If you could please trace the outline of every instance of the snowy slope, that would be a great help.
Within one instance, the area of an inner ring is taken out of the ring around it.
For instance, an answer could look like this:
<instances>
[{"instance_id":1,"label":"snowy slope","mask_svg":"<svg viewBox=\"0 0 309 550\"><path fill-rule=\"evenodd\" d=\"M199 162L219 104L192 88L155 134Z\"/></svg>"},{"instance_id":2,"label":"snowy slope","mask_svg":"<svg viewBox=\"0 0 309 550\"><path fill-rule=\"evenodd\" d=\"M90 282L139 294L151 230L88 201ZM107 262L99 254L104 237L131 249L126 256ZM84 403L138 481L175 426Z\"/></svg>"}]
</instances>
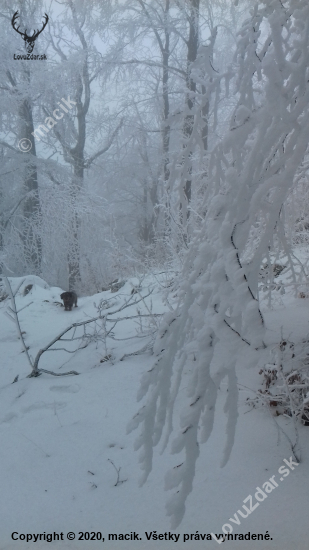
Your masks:
<instances>
[{"instance_id":1,"label":"snowy slope","mask_svg":"<svg viewBox=\"0 0 309 550\"><path fill-rule=\"evenodd\" d=\"M278 470L292 454L287 440L282 434L279 439L276 425L266 410L250 410L244 402L260 384L259 370L253 367L255 359L244 351L238 370L240 389L239 419L235 445L230 460L225 468L219 468L225 441L225 415L223 409L227 388L222 384L214 431L207 445L202 446L193 491L188 499L185 517L178 530L172 532L165 511L165 505L168 495L164 490L164 476L167 470L181 462L181 456L157 451L153 471L143 488L138 486L141 471L133 447L136 434L126 435L126 426L137 410L136 395L142 373L153 365L153 357L148 353L118 361L124 355L142 347L146 341L138 338L120 341L108 340L108 350L112 355L112 361L100 362L106 353L101 344L94 342L76 354L68 354L63 351L50 351L43 355L40 366L58 373L76 369L78 376L59 377L43 374L37 378L26 378L30 371L13 323L4 315L9 304L7 300L0 303L0 439L0 476L1 498L0 521L0 550L33 549L135 548L144 549L175 547L179 549L216 548L222 546L213 540L198 540L201 534L222 533L222 528L243 504L244 500L273 475L279 484L256 509L234 529L234 533L270 533L271 541L225 541L233 548L286 550L293 548L304 550L308 548L307 522L309 478L308 474L309 428L300 426L302 461L282 482ZM95 305L102 299L115 299L118 305L130 296L132 285L130 281L116 294L106 292L90 297L80 298L78 307L67 313L59 304L61 289L51 288L39 278L27 277L16 298L18 308L31 304L20 313L20 321L31 356L73 322L84 320L98 314ZM270 342L277 342L281 324L285 324L287 330L306 333L309 319L308 300L298 300L288 295L273 311L265 313L270 329ZM26 534L63 533L64 540L57 542L11 540L12 532ZM91 532L101 532L106 541L67 541L67 532ZM136 335L136 319L119 323L115 330L115 337L122 338ZM154 312L164 312L162 288L158 284L151 298ZM108 541L108 534L129 534L136 532L142 540L136 541ZM147 540L146 533L163 534L163 540ZM27 296L22 296L24 287L30 283L35 284ZM280 419L283 427L290 433L289 419ZM136 306L132 306L124 315L136 315ZM166 542L164 533L173 534L174 541ZM155 280L149 280L143 291L145 295L149 284L155 284ZM20 279L11 279L13 289ZM115 467L120 469L118 486ZM184 541L184 534L189 534L189 540ZM12 384L17 374L20 379ZM181 407L180 398L175 408ZM175 534L181 535L176 543Z\"/></svg>"}]
</instances>

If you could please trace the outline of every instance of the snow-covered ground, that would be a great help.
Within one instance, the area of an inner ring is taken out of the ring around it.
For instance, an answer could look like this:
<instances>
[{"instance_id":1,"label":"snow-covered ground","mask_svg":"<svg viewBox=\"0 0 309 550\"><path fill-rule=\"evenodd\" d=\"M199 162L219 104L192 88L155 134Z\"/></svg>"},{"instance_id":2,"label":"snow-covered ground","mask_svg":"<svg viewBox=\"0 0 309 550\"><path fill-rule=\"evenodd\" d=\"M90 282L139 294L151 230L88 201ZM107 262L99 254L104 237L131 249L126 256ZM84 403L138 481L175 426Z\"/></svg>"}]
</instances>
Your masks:
<instances>
[{"instance_id":1,"label":"snow-covered ground","mask_svg":"<svg viewBox=\"0 0 309 550\"><path fill-rule=\"evenodd\" d=\"M0 550L39 549L130 548L145 549L175 547L179 549L218 548L216 540L207 540L207 533L222 533L222 525L228 523L241 508L245 499L254 493L273 476L278 485L246 519L237 514L240 525L233 523L234 533L270 534L271 540L253 540L225 541L223 545L243 549L307 550L309 537L307 533L309 481L309 427L299 426L303 461L281 480L278 470L292 455L289 443L267 410L249 409L245 401L259 386L261 377L254 365L254 356L244 353L238 372L240 392L239 417L235 444L228 464L221 470L220 463L225 442L225 414L223 410L227 389L222 383L214 430L208 443L202 446L193 491L187 501L185 518L177 530L172 531L164 509L169 493L164 492L164 477L167 470L181 462L180 456L156 452L153 471L144 486L139 487L138 481L141 474L137 454L133 449L136 433L126 434L126 426L138 409L136 395L142 373L153 365L154 358L148 353L119 360L123 355L143 347L145 340L138 338L136 319L121 322L115 328L115 335L119 340L108 340L107 345L113 360L100 362L107 353L101 342L94 342L74 355L61 351L49 351L42 356L39 367L59 373L76 369L78 376L55 377L46 373L36 378L27 378L30 370L14 325L4 313L10 304L8 299L0 303L0 439L0 482L1 498L0 521ZM132 285L130 281L116 294L107 292L79 299L78 307L69 312L59 305L61 289L51 288L38 278L26 277L16 298L18 309L30 303L20 314L21 327L32 358L59 333L72 323L96 316L96 305L103 299L114 299L116 308L130 296ZM309 300L286 295L278 299L273 310L265 311L269 343L278 341L281 324L290 336L308 334ZM151 298L154 312L164 312L162 287L153 279L146 282L141 293L146 295L149 284L156 286ZM21 534L64 534L59 542L12 540L12 532L15 539ZM140 540L108 540L108 534L126 534L131 537L131 533L139 533ZM105 541L77 540L80 533L101 533ZM291 421L282 417L278 423L293 436ZM137 305L122 312L122 316L136 315ZM151 533L163 534L163 540L146 540ZM35 284L29 293L23 297L23 290L28 283ZM75 532L75 541L67 540L68 532ZM14 290L20 279L10 279ZM66 345L72 350L71 343L63 342L59 347ZM119 482L116 486L117 471L120 467ZM172 533L174 541L165 540ZM140 311L147 311L141 302ZM135 339L121 340L132 335ZM18 382L12 383L18 374Z\"/></svg>"}]
</instances>

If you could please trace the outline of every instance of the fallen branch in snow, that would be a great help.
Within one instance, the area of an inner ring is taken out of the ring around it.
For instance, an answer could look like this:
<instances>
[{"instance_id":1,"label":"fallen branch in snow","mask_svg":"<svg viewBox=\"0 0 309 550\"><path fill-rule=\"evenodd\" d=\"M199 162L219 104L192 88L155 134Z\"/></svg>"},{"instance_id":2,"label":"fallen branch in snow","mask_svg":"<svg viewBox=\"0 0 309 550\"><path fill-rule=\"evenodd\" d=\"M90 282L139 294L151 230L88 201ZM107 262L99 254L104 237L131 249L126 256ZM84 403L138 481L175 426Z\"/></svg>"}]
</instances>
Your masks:
<instances>
[{"instance_id":1,"label":"fallen branch in snow","mask_svg":"<svg viewBox=\"0 0 309 550\"><path fill-rule=\"evenodd\" d=\"M152 347L151 343L147 343L144 347L136 351L129 353L123 355L120 359L120 361L122 361L127 357L136 356L145 352L151 349L152 349Z\"/></svg>"},{"instance_id":2,"label":"fallen branch in snow","mask_svg":"<svg viewBox=\"0 0 309 550\"><path fill-rule=\"evenodd\" d=\"M120 473L121 467L117 468L114 463L111 459L108 459L108 460L113 466L117 473L117 479L115 485L114 485L115 487L127 481L127 479L121 480L120 479Z\"/></svg>"},{"instance_id":3,"label":"fallen branch in snow","mask_svg":"<svg viewBox=\"0 0 309 550\"><path fill-rule=\"evenodd\" d=\"M80 374L75 371L71 371L64 373L57 374L53 372L38 368L39 361L44 352L48 351L58 351L62 349L68 352L70 351L63 348L59 348L49 349L58 341L62 341L62 337L71 330L74 329L74 334L77 327L84 327L91 323L95 323L94 334L87 334L85 333L81 336L73 339L84 340L83 346L79 347L78 350L83 349L88 346L90 342L94 340L103 339L107 353L106 342L106 338L113 335L112 331L118 322L132 318L130 317L111 319L107 317L117 314L127 308L138 303L153 292L151 291L144 297L141 296L139 300L133 300L132 297L117 309L113 311L109 311L104 315L99 307L99 316L82 321L74 323L65 329L46 346L39 351L35 359L32 372L28 377L35 377L44 372L51 374L54 376L76 375ZM103 328L103 334L101 337L96 327L97 321L102 321L101 331ZM112 322L113 326L108 330L106 330L106 322Z\"/></svg>"},{"instance_id":4,"label":"fallen branch in snow","mask_svg":"<svg viewBox=\"0 0 309 550\"><path fill-rule=\"evenodd\" d=\"M5 312L8 317L14 322L16 326L29 363L32 371L28 377L35 377L39 376L43 372L50 374L54 376L64 376L72 374L79 374L75 371L71 371L64 373L60 373L58 374L48 370L42 369L38 369L39 360L41 356L58 338L54 339L52 343L42 350L39 351L33 363L28 351L28 348L25 343L23 333L21 329L18 315L24 308L30 306L32 302L26 306L19 310L17 310L16 306L15 297L24 280L17 287L13 293L11 286L7 277L4 277L5 284L11 303L11 307L8 307L9 312ZM13 382L17 381L16 376Z\"/></svg>"},{"instance_id":5,"label":"fallen branch in snow","mask_svg":"<svg viewBox=\"0 0 309 550\"><path fill-rule=\"evenodd\" d=\"M109 356L106 345L106 337L113 338L114 333L112 332L114 328L119 322L142 316L149 317L153 317L157 315L150 311L149 315L137 315L113 318L112 316L118 314L128 307L134 306L142 301L145 304L144 300L152 293L152 289L146 296L139 295L139 299L134 299L132 295L120 306L116 309L103 313L103 308L99 305L98 309L99 313L98 317L91 318L84 321L76 322L66 328L44 347L39 350L36 355L34 361L28 352L28 348L25 343L19 320L18 315L24 308L17 310L15 301L15 297L24 280L20 283L14 293L6 276L5 279L6 288L11 301L11 306L6 314L11 320L15 322L26 355L31 368L31 372L27 378L37 377L44 373L54 376L58 376L79 375L77 371L73 370L62 373L57 373L45 369L39 368L39 362L43 354L48 351L58 351L62 350L68 353L74 353L87 347L93 341L103 340L106 350L106 356ZM72 341L79 340L83 342L77 349L72 351L63 347L51 348L57 342ZM92 334L86 333L85 327L94 322L94 330ZM145 350L151 348L149 343L144 348L131 354L124 355L122 359L127 356L141 353ZM75 336L77 327L84 327L84 333L80 336ZM62 337L73 329L73 334L71 339L63 339ZM112 323L112 327L107 330L106 325L107 322ZM100 327L96 326L100 321ZM15 376L14 381L17 381Z\"/></svg>"},{"instance_id":6,"label":"fallen branch in snow","mask_svg":"<svg viewBox=\"0 0 309 550\"><path fill-rule=\"evenodd\" d=\"M79 326L84 326L88 324L97 320L97 318L91 319L86 321L74 323L68 327L64 330L57 336L46 346L44 348L40 349L36 356L33 366L33 372L27 377L34 377L38 376L43 372L51 374L55 376L63 376L72 374L76 375L80 374L75 371L70 371L65 373L61 373L57 374L51 371L48 371L44 369L38 369L39 361L44 352L50 350L51 346L57 342L57 341L61 341L61 337L68 332L73 329ZM51 351L57 351L65 348L57 348ZM78 348L81 349L83 348Z\"/></svg>"}]
</instances>

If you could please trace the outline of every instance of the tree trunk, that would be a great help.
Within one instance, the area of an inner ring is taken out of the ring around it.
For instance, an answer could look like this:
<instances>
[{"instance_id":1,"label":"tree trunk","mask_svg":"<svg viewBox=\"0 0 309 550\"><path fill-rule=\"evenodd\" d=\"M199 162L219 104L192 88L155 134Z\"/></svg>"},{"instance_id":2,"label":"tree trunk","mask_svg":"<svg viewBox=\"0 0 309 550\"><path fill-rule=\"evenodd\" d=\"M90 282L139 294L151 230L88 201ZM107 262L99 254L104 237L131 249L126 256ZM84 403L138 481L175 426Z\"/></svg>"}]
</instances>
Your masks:
<instances>
[{"instance_id":1,"label":"tree trunk","mask_svg":"<svg viewBox=\"0 0 309 550\"><path fill-rule=\"evenodd\" d=\"M164 115L163 138L163 143L164 175L165 189L166 189L170 174L168 169L169 157L170 131L170 126L168 123L168 119L170 110L169 103L169 67L170 45L170 41L169 30L167 26L167 20L169 13L170 5L170 1L166 0L165 17L165 42L164 47L162 52L163 64L163 71L162 90L164 109L163 113Z\"/></svg>"},{"instance_id":2,"label":"tree trunk","mask_svg":"<svg viewBox=\"0 0 309 550\"><path fill-rule=\"evenodd\" d=\"M196 59L198 47L199 15L199 10L200 0L190 0L189 31L189 36L187 44L187 78L186 113L183 128L183 134L185 139L184 150L188 147L187 143L192 134L194 119L194 115L192 112L194 105L194 95L196 91L196 83L191 76L191 71L192 65ZM192 157L192 151L186 151L186 156L187 160L186 179L182 195L181 207L181 218L184 225L189 218L188 204L190 204L192 192L192 180L191 176L192 172L192 165L191 161Z\"/></svg>"},{"instance_id":3,"label":"tree trunk","mask_svg":"<svg viewBox=\"0 0 309 550\"><path fill-rule=\"evenodd\" d=\"M24 154L28 155L28 161L26 166L25 183L25 189L27 196L23 203L23 214L24 218L22 231L23 237L24 255L28 264L28 269L30 268L33 273L41 274L42 244L40 234L35 229L38 225L41 213L39 197L37 168L36 163L36 151L35 142L33 134L34 130L31 101L27 97L20 106L19 113L21 122L20 135L20 144L22 145L22 140L28 140L24 142L25 146L31 145L31 149ZM30 70L25 71L27 83L30 83Z\"/></svg>"}]
</instances>

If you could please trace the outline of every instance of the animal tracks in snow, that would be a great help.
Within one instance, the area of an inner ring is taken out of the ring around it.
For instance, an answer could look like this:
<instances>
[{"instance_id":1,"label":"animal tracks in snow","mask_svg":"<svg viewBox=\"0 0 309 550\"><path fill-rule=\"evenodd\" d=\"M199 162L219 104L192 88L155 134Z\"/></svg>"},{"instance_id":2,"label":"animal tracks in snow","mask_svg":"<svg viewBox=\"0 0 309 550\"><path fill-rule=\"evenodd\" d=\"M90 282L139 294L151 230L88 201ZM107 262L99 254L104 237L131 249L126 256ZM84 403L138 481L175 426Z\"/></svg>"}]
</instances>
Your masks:
<instances>
[{"instance_id":1,"label":"animal tracks in snow","mask_svg":"<svg viewBox=\"0 0 309 550\"><path fill-rule=\"evenodd\" d=\"M22 411L24 413L32 412L34 410L46 409L50 409L54 410L56 407L56 409L60 409L66 407L67 403L65 402L59 402L61 401L55 402L55 401L50 403L42 402L38 402L34 403L28 407L23 408Z\"/></svg>"},{"instance_id":2,"label":"animal tracks in snow","mask_svg":"<svg viewBox=\"0 0 309 550\"><path fill-rule=\"evenodd\" d=\"M108 446L109 449L116 448L122 450L124 449L124 446L120 445L117 443L110 443Z\"/></svg>"},{"instance_id":3,"label":"animal tracks in snow","mask_svg":"<svg viewBox=\"0 0 309 550\"><path fill-rule=\"evenodd\" d=\"M80 391L80 386L77 384L72 384L70 385L56 385L49 387L50 391L62 393L76 393Z\"/></svg>"},{"instance_id":4,"label":"animal tracks in snow","mask_svg":"<svg viewBox=\"0 0 309 550\"><path fill-rule=\"evenodd\" d=\"M17 418L19 416L15 413L7 413L2 419L0 423L8 423Z\"/></svg>"},{"instance_id":5,"label":"animal tracks in snow","mask_svg":"<svg viewBox=\"0 0 309 550\"><path fill-rule=\"evenodd\" d=\"M54 400L50 402L42 401L37 401L33 403L29 406L19 409L19 412L23 414L30 413L33 411L42 410L51 410L53 411L65 408L69 403L66 401L60 401ZM54 385L50 386L49 390L56 393L61 394L72 394L80 392L80 386L77 384L69 384L67 385ZM17 413L10 412L0 419L0 424L9 423L13 421L19 417L19 414ZM26 392L22 392L22 393L16 397L19 397Z\"/></svg>"}]
</instances>

